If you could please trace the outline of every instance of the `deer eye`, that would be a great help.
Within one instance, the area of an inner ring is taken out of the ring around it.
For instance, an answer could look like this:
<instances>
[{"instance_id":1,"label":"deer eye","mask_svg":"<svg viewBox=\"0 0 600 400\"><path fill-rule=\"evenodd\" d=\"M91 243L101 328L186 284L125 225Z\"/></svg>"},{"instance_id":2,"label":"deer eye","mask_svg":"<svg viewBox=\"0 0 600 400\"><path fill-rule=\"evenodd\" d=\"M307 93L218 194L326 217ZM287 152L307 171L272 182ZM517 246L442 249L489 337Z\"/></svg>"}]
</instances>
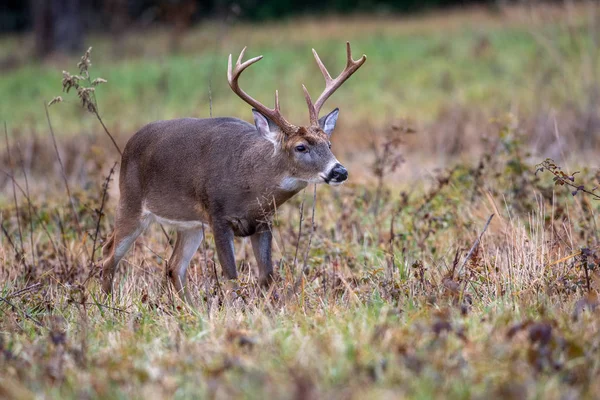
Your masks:
<instances>
[{"instance_id":1,"label":"deer eye","mask_svg":"<svg viewBox=\"0 0 600 400\"><path fill-rule=\"evenodd\" d=\"M305 145L301 144L299 146L298 144L295 148L296 151L303 153L309 150L307 148Z\"/></svg>"},{"instance_id":2,"label":"deer eye","mask_svg":"<svg viewBox=\"0 0 600 400\"><path fill-rule=\"evenodd\" d=\"M331 142L328 142L328 146L330 150L332 146Z\"/></svg>"}]
</instances>

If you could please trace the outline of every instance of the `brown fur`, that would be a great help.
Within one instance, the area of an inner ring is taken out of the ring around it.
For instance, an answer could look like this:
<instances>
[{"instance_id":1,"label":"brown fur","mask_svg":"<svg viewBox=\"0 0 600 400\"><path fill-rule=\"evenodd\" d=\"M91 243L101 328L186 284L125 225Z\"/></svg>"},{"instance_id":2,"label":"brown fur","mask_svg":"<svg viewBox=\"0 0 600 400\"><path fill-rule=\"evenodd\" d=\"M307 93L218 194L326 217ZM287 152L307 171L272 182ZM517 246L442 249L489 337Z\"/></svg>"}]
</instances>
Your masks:
<instances>
[{"instance_id":1,"label":"brown fur","mask_svg":"<svg viewBox=\"0 0 600 400\"><path fill-rule=\"evenodd\" d=\"M325 144L329 144L329 137L325 133L320 127L299 127L296 131L290 133L285 136L284 148L288 151L293 150L298 144L303 143L307 143L311 145Z\"/></svg>"},{"instance_id":2,"label":"brown fur","mask_svg":"<svg viewBox=\"0 0 600 400\"><path fill-rule=\"evenodd\" d=\"M130 139L123 152L120 179L121 197L117 211L114 231L103 250L103 290L111 292L116 266L140 233L154 220L175 225L178 230L177 241L169 263L167 273L177 292L189 302L185 284L187 267L203 236L202 224L209 223L212 229L218 256L224 272L229 279L237 279L233 245L233 236L250 236L262 284L270 282L272 276L270 220L274 210L310 183L341 184L349 174L331 153L329 139L338 117L337 109L318 120L319 111L326 99L366 61L366 55L354 62L347 42L347 66L338 77L332 78L313 49L314 56L326 82L326 88L314 104L304 86L311 124L307 127L298 127L291 124L281 115L277 91L274 109L269 109L241 89L238 80L244 70L262 58L256 57L242 63L245 47L234 66L229 55L227 76L230 87L242 99L253 107L255 126L234 118L186 119L155 122L145 126Z\"/></svg>"},{"instance_id":3,"label":"brown fur","mask_svg":"<svg viewBox=\"0 0 600 400\"><path fill-rule=\"evenodd\" d=\"M130 139L124 150L120 174L120 197L114 231L104 248L104 289L110 293L116 265L128 247L145 227L144 216L148 211L162 219L178 222L198 222L210 224L214 231L217 248L228 249L231 236L251 236L269 231L269 221L273 211L307 185L300 185L292 190L283 190L279 184L286 176L308 180L312 179L335 159L328 146L329 139L320 127L301 127L287 133L279 132L281 144L277 151L272 143L261 137L254 125L234 118L186 119L158 121L145 126ZM294 147L301 143L311 146L316 162L300 163L295 158ZM226 250L219 253L226 277L233 279L237 277L233 255ZM261 281L269 281L271 274L271 265L260 265ZM185 276L171 278L176 288L182 289ZM179 240L169 265L173 265L182 255L177 251ZM270 255L262 259L270 264ZM114 253L122 245L119 255Z\"/></svg>"}]
</instances>

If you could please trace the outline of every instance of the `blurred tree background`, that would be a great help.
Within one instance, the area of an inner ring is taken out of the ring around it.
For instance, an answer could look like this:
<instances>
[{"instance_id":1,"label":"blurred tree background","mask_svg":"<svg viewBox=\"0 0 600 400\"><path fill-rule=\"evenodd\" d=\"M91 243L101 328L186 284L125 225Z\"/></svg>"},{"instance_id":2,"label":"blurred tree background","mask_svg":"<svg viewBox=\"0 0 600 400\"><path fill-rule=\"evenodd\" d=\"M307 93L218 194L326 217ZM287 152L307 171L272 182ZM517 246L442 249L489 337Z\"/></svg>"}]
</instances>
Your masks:
<instances>
[{"instance_id":1,"label":"blurred tree background","mask_svg":"<svg viewBox=\"0 0 600 400\"><path fill-rule=\"evenodd\" d=\"M176 31L182 31L194 24L206 19L219 18L232 14L242 20L253 21L263 21L295 16L332 14L367 13L386 14L416 12L438 8L477 4L495 7L499 0L333 0L329 1L315 0L242 0L233 2L228 0L3 0L0 5L0 33L33 31L36 39L36 51L38 56L42 57L55 51L74 52L82 50L85 32L96 31L118 34L128 27L145 27L152 24L163 24L173 26Z\"/></svg>"}]
</instances>

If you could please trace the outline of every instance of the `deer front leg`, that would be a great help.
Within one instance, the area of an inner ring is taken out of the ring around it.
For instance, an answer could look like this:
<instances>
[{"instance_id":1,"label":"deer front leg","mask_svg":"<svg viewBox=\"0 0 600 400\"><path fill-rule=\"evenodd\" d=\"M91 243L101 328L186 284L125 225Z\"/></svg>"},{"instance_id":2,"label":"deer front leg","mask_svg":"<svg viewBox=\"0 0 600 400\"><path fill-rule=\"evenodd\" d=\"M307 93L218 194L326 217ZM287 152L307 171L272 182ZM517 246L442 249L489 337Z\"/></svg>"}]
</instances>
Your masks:
<instances>
[{"instance_id":1,"label":"deer front leg","mask_svg":"<svg viewBox=\"0 0 600 400\"><path fill-rule=\"evenodd\" d=\"M182 300L191 305L193 304L187 286L187 269L192 258L203 240L203 234L202 230L181 230L177 232L177 238L175 246L167 267L167 274L171 281L175 290Z\"/></svg>"},{"instance_id":2,"label":"deer front leg","mask_svg":"<svg viewBox=\"0 0 600 400\"><path fill-rule=\"evenodd\" d=\"M273 279L272 252L272 233L268 226L251 236L251 241L256 261L257 261L259 272L259 282L261 286L266 287L270 285Z\"/></svg>"},{"instance_id":3,"label":"deer front leg","mask_svg":"<svg viewBox=\"0 0 600 400\"><path fill-rule=\"evenodd\" d=\"M223 272L227 278L232 280L238 278L236 267L234 248L234 234L232 229L226 220L212 220L212 227L218 258L223 270Z\"/></svg>"}]
</instances>

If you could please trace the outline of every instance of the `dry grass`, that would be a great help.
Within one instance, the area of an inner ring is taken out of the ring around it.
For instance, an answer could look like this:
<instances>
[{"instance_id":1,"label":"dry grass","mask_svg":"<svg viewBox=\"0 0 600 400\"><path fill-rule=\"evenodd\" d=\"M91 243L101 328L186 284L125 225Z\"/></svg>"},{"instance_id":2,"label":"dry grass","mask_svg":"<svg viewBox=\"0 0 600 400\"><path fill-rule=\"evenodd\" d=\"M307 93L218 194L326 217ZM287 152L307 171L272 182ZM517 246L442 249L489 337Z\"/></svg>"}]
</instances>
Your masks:
<instances>
[{"instance_id":1,"label":"dry grass","mask_svg":"<svg viewBox=\"0 0 600 400\"><path fill-rule=\"evenodd\" d=\"M586 162L583 154L597 154L597 104L591 96L579 104L550 101L506 108L447 101L433 118L348 118L334 136L333 150L349 168L352 183L339 188L318 187L314 222L311 218L312 190L301 193L277 212L273 229L277 279L269 292L259 291L250 242L238 239L235 247L241 277L238 290L222 278L211 233L192 261L189 274L194 309L181 304L165 284L164 267L172 248L157 226L144 233L119 267L115 297L104 298L97 282L99 244L111 230L118 193L114 174L107 189L104 185L117 153L99 125L76 137L57 134L58 162L51 138L25 119L10 123L1 157L0 199L0 398L228 398L232 397L263 398L594 398L600 389L600 306L600 246L597 191L600 175L596 161ZM415 21L352 20L352 24L382 37L461 31L466 23L506 27L508 22L522 28L523 9L508 9L502 18L477 11L447 17L431 16ZM145 100L124 108L105 100L120 83L119 72L98 90L99 98L86 97L98 113L84 124L97 124L100 113L121 148L131 133L127 125L146 122L144 113L131 118ZM304 40L319 40L314 21L296 21L263 28L239 26L229 41L249 36L269 47L275 32L285 41L299 24L309 32ZM571 93L580 93L585 84L597 82L587 71L592 62L558 64L582 72L568 81ZM348 34L348 20L327 20L327 33L336 40ZM50 113L59 134L69 112L56 104ZM550 7L547 19L582 18L578 8L571 14ZM542 155L560 159L564 170L548 162L535 174ZM165 55L160 33L152 50ZM180 46L198 46L193 33ZM74 93L62 95L67 101L80 102ZM43 112L41 101L27 112ZM47 100L61 93L58 76L56 89ZM306 275L300 274L306 253ZM371 102L360 105L370 114ZM67 197L63 172L72 196ZM149 94L153 81L144 81ZM94 58L94 68L105 61Z\"/></svg>"},{"instance_id":2,"label":"dry grass","mask_svg":"<svg viewBox=\"0 0 600 400\"><path fill-rule=\"evenodd\" d=\"M399 195L384 185L380 190L360 185L319 189L314 234L310 217L305 217L302 238L297 238L300 202L305 197L308 216L312 196L303 193L279 211L274 228L277 280L269 293L259 291L249 242L237 242L237 257L241 271L240 288L235 291L221 278L214 277L215 250L209 233L206 247L194 256L189 277L197 308L188 310L164 285L164 262L171 250L162 233L154 227L142 237L120 267L115 298L103 299L89 262L104 177L100 172L78 181L75 199L83 234L78 233L69 203L56 188L48 188L46 200L35 200L31 210L21 195L18 220L13 207L7 205L2 212L2 294L0 394L13 398L28 398L39 392L51 397L252 397L303 398L422 397L477 397L494 395L512 398L537 397L592 396L598 389L598 271L597 202L581 194L574 197L561 187L554 188L549 176L537 176L519 153L519 133L507 126L501 128L477 165L463 164L441 173L427 185L407 188ZM100 230L102 238L109 232L116 195L111 197ZM491 213L495 215L471 257L465 258ZM296 285L310 234L306 276ZM594 171L587 171L575 181L594 186ZM301 261L294 269L293 257L298 244Z\"/></svg>"}]
</instances>

